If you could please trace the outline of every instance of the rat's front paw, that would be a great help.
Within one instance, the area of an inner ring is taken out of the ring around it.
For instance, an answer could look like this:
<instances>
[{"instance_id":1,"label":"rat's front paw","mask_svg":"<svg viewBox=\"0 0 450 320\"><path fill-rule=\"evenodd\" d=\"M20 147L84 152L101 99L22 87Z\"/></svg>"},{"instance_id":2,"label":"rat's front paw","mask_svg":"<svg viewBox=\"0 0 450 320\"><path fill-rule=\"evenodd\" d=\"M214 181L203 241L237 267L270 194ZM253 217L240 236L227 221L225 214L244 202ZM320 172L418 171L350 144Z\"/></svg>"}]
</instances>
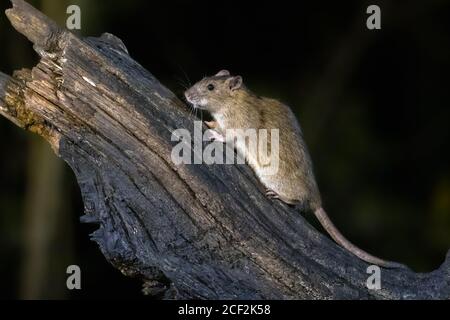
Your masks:
<instances>
[{"instance_id":1,"label":"rat's front paw","mask_svg":"<svg viewBox=\"0 0 450 320\"><path fill-rule=\"evenodd\" d=\"M269 199L279 199L279 195L274 191L270 189L266 189L265 194Z\"/></svg>"},{"instance_id":2,"label":"rat's front paw","mask_svg":"<svg viewBox=\"0 0 450 320\"><path fill-rule=\"evenodd\" d=\"M217 126L218 125L216 121L204 121L204 122L208 128L213 129L215 129Z\"/></svg>"},{"instance_id":3,"label":"rat's front paw","mask_svg":"<svg viewBox=\"0 0 450 320\"><path fill-rule=\"evenodd\" d=\"M209 141L214 141L225 142L225 138L221 134L214 130L206 130L205 132L205 136L208 142Z\"/></svg>"}]
</instances>

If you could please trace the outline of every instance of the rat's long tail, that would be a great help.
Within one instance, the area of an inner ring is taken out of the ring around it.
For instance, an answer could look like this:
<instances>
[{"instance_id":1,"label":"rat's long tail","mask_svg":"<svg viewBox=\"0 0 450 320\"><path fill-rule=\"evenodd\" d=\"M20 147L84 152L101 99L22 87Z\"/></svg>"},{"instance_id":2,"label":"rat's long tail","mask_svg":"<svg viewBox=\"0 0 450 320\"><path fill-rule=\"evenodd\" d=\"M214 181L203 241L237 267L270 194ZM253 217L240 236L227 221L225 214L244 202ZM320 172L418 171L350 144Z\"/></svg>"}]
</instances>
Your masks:
<instances>
[{"instance_id":1,"label":"rat's long tail","mask_svg":"<svg viewBox=\"0 0 450 320\"><path fill-rule=\"evenodd\" d=\"M357 247L344 237L332 222L323 208L319 208L313 212L323 227L334 240L340 245L358 257L362 260L367 262L373 264L388 268L408 268L400 263L386 261L371 255Z\"/></svg>"}]
</instances>

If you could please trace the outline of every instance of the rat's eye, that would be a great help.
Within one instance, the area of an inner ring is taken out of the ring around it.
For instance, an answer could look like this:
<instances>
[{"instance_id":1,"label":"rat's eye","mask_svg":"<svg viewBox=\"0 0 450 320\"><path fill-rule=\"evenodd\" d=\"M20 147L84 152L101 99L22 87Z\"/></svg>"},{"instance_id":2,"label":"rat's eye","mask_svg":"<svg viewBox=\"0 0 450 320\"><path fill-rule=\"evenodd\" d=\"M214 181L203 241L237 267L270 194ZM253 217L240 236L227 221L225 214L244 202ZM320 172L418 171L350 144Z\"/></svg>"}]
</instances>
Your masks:
<instances>
[{"instance_id":1,"label":"rat's eye","mask_svg":"<svg viewBox=\"0 0 450 320\"><path fill-rule=\"evenodd\" d=\"M208 90L210 91L214 90L214 85L213 84L209 84L207 87Z\"/></svg>"}]
</instances>

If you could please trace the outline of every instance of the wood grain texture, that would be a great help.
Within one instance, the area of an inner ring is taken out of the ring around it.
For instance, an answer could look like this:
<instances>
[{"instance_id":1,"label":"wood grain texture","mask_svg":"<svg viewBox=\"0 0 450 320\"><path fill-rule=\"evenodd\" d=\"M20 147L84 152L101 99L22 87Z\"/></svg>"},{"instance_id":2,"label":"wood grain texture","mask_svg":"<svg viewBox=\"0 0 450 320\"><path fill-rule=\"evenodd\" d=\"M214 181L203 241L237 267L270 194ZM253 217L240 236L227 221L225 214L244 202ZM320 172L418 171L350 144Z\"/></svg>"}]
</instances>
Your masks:
<instances>
[{"instance_id":1,"label":"wood grain texture","mask_svg":"<svg viewBox=\"0 0 450 320\"><path fill-rule=\"evenodd\" d=\"M347 252L309 225L298 210L267 198L251 170L245 165L175 165L171 160L171 149L177 142L170 141L173 130L183 127L193 133L194 120L183 103L151 74L129 56L121 40L109 34L96 38L80 38L58 27L48 18L22 0L12 0L13 8L6 13L14 27L34 43L35 49L42 59L32 70L23 70L10 77L0 73L0 113L23 128L36 132L46 138L60 157L66 161L74 171L84 200L85 214L81 221L100 225L91 238L97 242L106 259L126 275L143 278L146 292L166 298L247 299L450 299L450 255L434 273L418 274L406 269L382 269L382 289L369 291L366 286L368 265Z\"/></svg>"}]
</instances>

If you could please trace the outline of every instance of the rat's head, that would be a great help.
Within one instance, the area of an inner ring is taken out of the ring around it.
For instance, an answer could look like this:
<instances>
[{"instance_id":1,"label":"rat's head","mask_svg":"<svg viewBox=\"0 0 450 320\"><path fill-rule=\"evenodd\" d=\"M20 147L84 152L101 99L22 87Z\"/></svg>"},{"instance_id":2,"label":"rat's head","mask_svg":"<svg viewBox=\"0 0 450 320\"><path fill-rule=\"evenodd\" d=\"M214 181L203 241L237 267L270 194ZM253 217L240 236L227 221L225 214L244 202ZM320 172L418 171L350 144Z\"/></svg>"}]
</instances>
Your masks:
<instances>
[{"instance_id":1,"label":"rat's head","mask_svg":"<svg viewBox=\"0 0 450 320\"><path fill-rule=\"evenodd\" d=\"M185 96L188 102L192 104L196 108L204 109L212 113L217 112L233 100L238 91L243 88L243 81L241 76L231 76L228 70L222 70L214 76L205 78L199 81L185 92Z\"/></svg>"}]
</instances>

